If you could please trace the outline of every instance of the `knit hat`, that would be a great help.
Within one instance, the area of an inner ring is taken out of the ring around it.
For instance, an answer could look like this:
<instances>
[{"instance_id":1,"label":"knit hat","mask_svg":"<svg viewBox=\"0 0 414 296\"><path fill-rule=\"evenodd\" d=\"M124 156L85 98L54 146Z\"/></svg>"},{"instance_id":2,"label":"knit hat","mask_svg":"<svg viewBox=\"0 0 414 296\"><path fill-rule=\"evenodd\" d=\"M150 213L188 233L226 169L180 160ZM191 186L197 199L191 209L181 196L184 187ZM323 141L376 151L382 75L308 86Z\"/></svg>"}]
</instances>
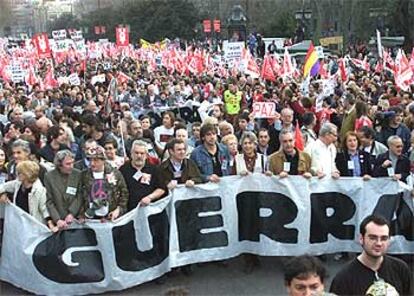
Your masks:
<instances>
[{"instance_id":1,"label":"knit hat","mask_svg":"<svg viewBox=\"0 0 414 296\"><path fill-rule=\"evenodd\" d=\"M101 146L97 146L97 147L89 149L86 153L86 157L89 158L97 158L105 160L106 158L105 151L103 147Z\"/></svg>"}]
</instances>

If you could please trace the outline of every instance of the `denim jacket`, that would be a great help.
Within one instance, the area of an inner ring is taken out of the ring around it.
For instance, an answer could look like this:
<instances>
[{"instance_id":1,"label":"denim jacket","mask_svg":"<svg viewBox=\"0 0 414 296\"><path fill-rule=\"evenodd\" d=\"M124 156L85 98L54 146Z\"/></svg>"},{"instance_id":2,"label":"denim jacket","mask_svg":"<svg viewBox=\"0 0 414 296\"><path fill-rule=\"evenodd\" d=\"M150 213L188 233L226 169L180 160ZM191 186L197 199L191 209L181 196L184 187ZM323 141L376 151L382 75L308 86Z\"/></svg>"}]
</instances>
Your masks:
<instances>
[{"instance_id":1,"label":"denim jacket","mask_svg":"<svg viewBox=\"0 0 414 296\"><path fill-rule=\"evenodd\" d=\"M211 156L208 152L204 145L201 144L194 149L192 153L190 158L195 162L200 170L202 176L203 182L208 182L207 177L213 174L213 164ZM217 143L218 151L218 155L221 165L223 176L227 176L231 174L230 165L230 155L228 150L223 144Z\"/></svg>"}]
</instances>

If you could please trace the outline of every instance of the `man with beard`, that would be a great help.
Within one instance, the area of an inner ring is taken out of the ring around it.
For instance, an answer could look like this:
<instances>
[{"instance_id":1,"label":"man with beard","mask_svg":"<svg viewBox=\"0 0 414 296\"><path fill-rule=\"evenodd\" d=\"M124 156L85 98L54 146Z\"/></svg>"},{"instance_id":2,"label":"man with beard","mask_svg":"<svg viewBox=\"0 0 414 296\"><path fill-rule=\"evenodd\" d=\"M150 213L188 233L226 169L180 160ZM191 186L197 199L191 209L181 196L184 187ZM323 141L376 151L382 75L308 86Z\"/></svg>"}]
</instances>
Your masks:
<instances>
[{"instance_id":1,"label":"man with beard","mask_svg":"<svg viewBox=\"0 0 414 296\"><path fill-rule=\"evenodd\" d=\"M333 280L330 288L330 292L339 295L413 295L414 291L414 286L412 276L406 263L396 258L386 255L390 242L390 229L388 221L383 217L375 215L369 215L360 223L360 234L359 241L363 249L362 253L338 272Z\"/></svg>"},{"instance_id":2,"label":"man with beard","mask_svg":"<svg viewBox=\"0 0 414 296\"><path fill-rule=\"evenodd\" d=\"M132 120L128 126L128 130L129 138L125 140L125 146L128 157L129 156L131 152L131 149L132 145L135 141L143 138L143 130L141 122L138 120Z\"/></svg>"},{"instance_id":3,"label":"man with beard","mask_svg":"<svg viewBox=\"0 0 414 296\"><path fill-rule=\"evenodd\" d=\"M129 198L127 207L127 211L131 211L139 205L145 206L162 197L167 190L160 178L160 174L156 166L154 166L146 162L148 153L147 143L141 140L136 140L132 143L131 152L131 161L124 164L120 169L120 171L126 182L129 193Z\"/></svg>"}]
</instances>

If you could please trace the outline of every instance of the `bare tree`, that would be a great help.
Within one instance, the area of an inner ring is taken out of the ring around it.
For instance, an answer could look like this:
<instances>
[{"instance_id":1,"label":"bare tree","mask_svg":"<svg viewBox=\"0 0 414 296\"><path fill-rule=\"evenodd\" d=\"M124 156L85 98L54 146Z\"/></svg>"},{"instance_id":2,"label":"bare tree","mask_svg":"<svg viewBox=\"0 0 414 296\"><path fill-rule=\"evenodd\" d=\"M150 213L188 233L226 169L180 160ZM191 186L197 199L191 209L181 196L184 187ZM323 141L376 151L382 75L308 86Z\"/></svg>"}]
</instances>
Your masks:
<instances>
[{"instance_id":1,"label":"bare tree","mask_svg":"<svg viewBox=\"0 0 414 296\"><path fill-rule=\"evenodd\" d=\"M5 1L0 1L0 36L6 26L8 26L11 19L11 10L9 4L9 2Z\"/></svg>"},{"instance_id":2,"label":"bare tree","mask_svg":"<svg viewBox=\"0 0 414 296\"><path fill-rule=\"evenodd\" d=\"M396 4L396 8L394 18L396 26L405 38L403 46L406 50L410 51L413 47L414 43L414 20L413 22L414 15L413 11L414 1L410 0L398 0Z\"/></svg>"}]
</instances>

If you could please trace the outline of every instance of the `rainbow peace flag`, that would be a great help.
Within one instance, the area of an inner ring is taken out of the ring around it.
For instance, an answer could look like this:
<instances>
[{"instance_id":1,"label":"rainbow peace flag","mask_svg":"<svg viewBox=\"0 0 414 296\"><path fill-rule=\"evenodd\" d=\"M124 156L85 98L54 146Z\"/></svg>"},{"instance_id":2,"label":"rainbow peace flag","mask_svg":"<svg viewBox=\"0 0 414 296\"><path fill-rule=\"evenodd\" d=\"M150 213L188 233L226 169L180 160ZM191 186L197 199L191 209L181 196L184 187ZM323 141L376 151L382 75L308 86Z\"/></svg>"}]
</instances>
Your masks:
<instances>
[{"instance_id":1,"label":"rainbow peace flag","mask_svg":"<svg viewBox=\"0 0 414 296\"><path fill-rule=\"evenodd\" d=\"M304 77L306 77L310 74L311 76L315 76L319 73L320 65L318 56L316 51L312 42L311 43L306 55L304 67Z\"/></svg>"}]
</instances>

